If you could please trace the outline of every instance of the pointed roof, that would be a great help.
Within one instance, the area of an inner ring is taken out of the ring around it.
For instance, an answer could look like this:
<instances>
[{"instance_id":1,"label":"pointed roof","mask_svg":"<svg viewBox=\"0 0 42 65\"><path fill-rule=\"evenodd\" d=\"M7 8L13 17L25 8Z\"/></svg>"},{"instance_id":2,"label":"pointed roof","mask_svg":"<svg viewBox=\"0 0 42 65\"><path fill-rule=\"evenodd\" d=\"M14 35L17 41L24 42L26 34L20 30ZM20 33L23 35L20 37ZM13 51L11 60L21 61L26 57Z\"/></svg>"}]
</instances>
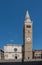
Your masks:
<instances>
[{"instance_id":1,"label":"pointed roof","mask_svg":"<svg viewBox=\"0 0 42 65\"><path fill-rule=\"evenodd\" d=\"M30 17L28 11L27 9L25 19L30 19Z\"/></svg>"},{"instance_id":2,"label":"pointed roof","mask_svg":"<svg viewBox=\"0 0 42 65\"><path fill-rule=\"evenodd\" d=\"M31 22L30 16L29 15L28 10L26 11L25 22L29 23L27 22Z\"/></svg>"}]
</instances>

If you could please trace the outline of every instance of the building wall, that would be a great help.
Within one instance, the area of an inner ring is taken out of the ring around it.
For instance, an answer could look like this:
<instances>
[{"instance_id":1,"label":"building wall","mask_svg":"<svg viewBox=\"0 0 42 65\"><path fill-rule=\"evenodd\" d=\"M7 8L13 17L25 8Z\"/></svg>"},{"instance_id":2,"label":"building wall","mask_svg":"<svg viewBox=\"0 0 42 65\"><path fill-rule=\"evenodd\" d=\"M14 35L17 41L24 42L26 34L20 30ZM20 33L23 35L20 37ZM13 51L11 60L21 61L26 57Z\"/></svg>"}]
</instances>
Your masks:
<instances>
[{"instance_id":1,"label":"building wall","mask_svg":"<svg viewBox=\"0 0 42 65\"><path fill-rule=\"evenodd\" d=\"M17 59L15 57L17 56L18 61L20 59L22 59L22 53L11 53L7 52L9 53L4 53L5 58L4 56L4 58L7 60L12 60L10 59L15 60Z\"/></svg>"},{"instance_id":2,"label":"building wall","mask_svg":"<svg viewBox=\"0 0 42 65\"><path fill-rule=\"evenodd\" d=\"M7 60L20 60L18 59L22 60L22 46L20 45L7 45L5 46L4 47L4 59Z\"/></svg>"},{"instance_id":3,"label":"building wall","mask_svg":"<svg viewBox=\"0 0 42 65\"><path fill-rule=\"evenodd\" d=\"M34 53L34 58L37 59L42 59L42 50L35 50Z\"/></svg>"},{"instance_id":4,"label":"building wall","mask_svg":"<svg viewBox=\"0 0 42 65\"><path fill-rule=\"evenodd\" d=\"M17 48L17 52L22 52L22 46L14 45L10 46L12 45L8 46L9 45L5 46L4 47L4 52L15 52L15 50L13 49Z\"/></svg>"},{"instance_id":5,"label":"building wall","mask_svg":"<svg viewBox=\"0 0 42 65\"><path fill-rule=\"evenodd\" d=\"M4 51L0 50L0 60L3 60L4 58Z\"/></svg>"}]
</instances>

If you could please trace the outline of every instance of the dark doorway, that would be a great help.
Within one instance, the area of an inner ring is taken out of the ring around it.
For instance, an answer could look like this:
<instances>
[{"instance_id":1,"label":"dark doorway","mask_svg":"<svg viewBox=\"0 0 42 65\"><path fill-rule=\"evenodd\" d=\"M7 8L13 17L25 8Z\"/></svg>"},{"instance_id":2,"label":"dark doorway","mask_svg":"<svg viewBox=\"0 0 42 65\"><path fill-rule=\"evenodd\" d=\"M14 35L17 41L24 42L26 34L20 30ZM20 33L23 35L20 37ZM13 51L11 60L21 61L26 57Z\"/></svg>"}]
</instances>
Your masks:
<instances>
[{"instance_id":1,"label":"dark doorway","mask_svg":"<svg viewBox=\"0 0 42 65\"><path fill-rule=\"evenodd\" d=\"M28 59L30 58L29 56Z\"/></svg>"},{"instance_id":2,"label":"dark doorway","mask_svg":"<svg viewBox=\"0 0 42 65\"><path fill-rule=\"evenodd\" d=\"M15 56L15 59L17 59L17 56Z\"/></svg>"}]
</instances>

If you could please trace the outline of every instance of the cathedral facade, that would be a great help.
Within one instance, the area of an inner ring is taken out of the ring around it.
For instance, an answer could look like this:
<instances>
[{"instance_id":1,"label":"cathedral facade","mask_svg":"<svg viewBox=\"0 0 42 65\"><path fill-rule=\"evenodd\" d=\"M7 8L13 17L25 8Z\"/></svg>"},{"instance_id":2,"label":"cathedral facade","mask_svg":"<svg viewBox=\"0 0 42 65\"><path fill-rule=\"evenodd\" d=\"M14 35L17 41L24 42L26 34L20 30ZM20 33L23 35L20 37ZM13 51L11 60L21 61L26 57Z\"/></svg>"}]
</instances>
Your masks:
<instances>
[{"instance_id":1,"label":"cathedral facade","mask_svg":"<svg viewBox=\"0 0 42 65\"><path fill-rule=\"evenodd\" d=\"M4 59L7 60L11 60L18 61L22 61L22 46L20 45L10 44L6 44L8 45L4 46Z\"/></svg>"}]
</instances>

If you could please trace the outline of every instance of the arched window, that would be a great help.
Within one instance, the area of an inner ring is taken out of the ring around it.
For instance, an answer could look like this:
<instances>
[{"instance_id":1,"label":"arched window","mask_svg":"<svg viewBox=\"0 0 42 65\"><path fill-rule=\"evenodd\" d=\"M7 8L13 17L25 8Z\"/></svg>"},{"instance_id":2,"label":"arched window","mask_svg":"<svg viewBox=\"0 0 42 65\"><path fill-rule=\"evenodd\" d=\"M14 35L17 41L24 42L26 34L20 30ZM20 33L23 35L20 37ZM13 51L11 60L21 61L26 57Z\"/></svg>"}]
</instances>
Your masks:
<instances>
[{"instance_id":1,"label":"arched window","mask_svg":"<svg viewBox=\"0 0 42 65\"><path fill-rule=\"evenodd\" d=\"M28 25L25 27L30 28L31 28L31 25Z\"/></svg>"}]
</instances>

